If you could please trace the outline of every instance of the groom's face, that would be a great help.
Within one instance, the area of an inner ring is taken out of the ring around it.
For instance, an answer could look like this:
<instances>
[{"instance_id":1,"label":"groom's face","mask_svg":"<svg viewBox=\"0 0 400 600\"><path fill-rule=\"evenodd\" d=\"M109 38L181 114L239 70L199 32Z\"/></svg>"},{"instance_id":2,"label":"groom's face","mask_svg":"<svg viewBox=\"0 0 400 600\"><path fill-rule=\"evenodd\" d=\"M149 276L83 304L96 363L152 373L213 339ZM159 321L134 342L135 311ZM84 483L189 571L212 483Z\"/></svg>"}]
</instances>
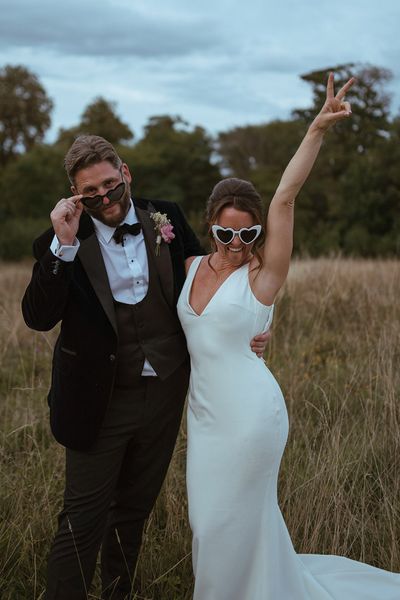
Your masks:
<instances>
[{"instance_id":1,"label":"groom's face","mask_svg":"<svg viewBox=\"0 0 400 600\"><path fill-rule=\"evenodd\" d=\"M71 187L73 194L81 194L85 197L103 196L101 205L96 208L89 208L85 206L84 209L88 214L109 226L115 227L122 223L130 207L130 185L132 178L127 165L123 163L120 168L116 168L108 161L102 161L79 170L75 176L75 185ZM125 182L125 189L121 197L118 201L113 202L107 197L107 193L115 188L120 182Z\"/></svg>"}]
</instances>

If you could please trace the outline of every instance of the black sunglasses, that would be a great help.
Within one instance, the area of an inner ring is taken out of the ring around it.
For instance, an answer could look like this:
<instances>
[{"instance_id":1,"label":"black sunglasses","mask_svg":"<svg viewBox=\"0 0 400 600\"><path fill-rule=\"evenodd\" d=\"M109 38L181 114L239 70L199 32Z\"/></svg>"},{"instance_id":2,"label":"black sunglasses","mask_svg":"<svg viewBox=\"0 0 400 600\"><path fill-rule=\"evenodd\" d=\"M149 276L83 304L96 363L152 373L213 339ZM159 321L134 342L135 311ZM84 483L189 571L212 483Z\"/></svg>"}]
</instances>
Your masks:
<instances>
[{"instance_id":1,"label":"black sunglasses","mask_svg":"<svg viewBox=\"0 0 400 600\"><path fill-rule=\"evenodd\" d=\"M214 237L216 239L221 243L225 245L230 244L233 240L236 234L238 235L241 242L247 245L253 243L257 238L260 234L262 229L261 225L255 225L249 228L244 227L239 230L235 230L231 228L224 228L218 225L213 225L211 229Z\"/></svg>"},{"instance_id":2,"label":"black sunglasses","mask_svg":"<svg viewBox=\"0 0 400 600\"><path fill-rule=\"evenodd\" d=\"M119 201L121 198L125 190L125 182L123 181L114 188L107 191L105 194L85 197L83 197L79 200L88 208L91 209L95 209L100 208L103 204L103 200L106 196L108 198L111 204Z\"/></svg>"}]
</instances>

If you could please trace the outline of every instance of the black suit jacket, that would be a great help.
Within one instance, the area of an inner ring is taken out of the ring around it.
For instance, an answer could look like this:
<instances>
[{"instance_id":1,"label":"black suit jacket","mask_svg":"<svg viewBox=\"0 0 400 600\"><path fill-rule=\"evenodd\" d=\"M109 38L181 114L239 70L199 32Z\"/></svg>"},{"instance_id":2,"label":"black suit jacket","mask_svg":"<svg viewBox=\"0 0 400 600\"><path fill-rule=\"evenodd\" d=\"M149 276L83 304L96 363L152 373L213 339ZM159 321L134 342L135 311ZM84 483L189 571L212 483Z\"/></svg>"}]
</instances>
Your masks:
<instances>
[{"instance_id":1,"label":"black suit jacket","mask_svg":"<svg viewBox=\"0 0 400 600\"><path fill-rule=\"evenodd\" d=\"M77 237L80 241L80 247L74 262L64 262L53 255L49 248L55 232L52 227L35 240L33 247L36 262L33 268L32 277L22 300L22 311L26 323L30 328L41 331L51 330L61 320L61 330L54 349L51 386L48 397L52 432L60 443L71 448L83 450L89 448L96 439L105 411L113 390L118 342L113 299L104 263L92 220L83 212ZM174 227L175 239L169 244L162 242L156 262L161 283L167 301L174 308L185 278L184 258L205 253L195 235L187 223L178 205L164 201L150 201L143 199L134 199L137 217L142 223L147 252L155 252L156 234L150 212L159 211L166 214Z\"/></svg>"}]
</instances>

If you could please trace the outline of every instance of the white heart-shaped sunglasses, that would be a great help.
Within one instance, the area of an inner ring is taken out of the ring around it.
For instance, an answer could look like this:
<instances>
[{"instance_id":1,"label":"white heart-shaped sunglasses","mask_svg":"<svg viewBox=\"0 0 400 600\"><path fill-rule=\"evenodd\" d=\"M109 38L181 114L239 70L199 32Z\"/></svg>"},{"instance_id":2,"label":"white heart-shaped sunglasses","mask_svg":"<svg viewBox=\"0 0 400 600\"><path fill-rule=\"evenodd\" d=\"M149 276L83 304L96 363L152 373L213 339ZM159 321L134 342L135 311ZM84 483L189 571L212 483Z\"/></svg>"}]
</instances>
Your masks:
<instances>
[{"instance_id":1,"label":"white heart-shaped sunglasses","mask_svg":"<svg viewBox=\"0 0 400 600\"><path fill-rule=\"evenodd\" d=\"M255 225L249 228L244 227L238 230L235 230L231 228L225 228L221 226L217 225L213 225L211 228L214 238L224 245L229 245L237 234L242 243L247 245L253 243L257 238L260 234L262 229L261 225Z\"/></svg>"}]
</instances>

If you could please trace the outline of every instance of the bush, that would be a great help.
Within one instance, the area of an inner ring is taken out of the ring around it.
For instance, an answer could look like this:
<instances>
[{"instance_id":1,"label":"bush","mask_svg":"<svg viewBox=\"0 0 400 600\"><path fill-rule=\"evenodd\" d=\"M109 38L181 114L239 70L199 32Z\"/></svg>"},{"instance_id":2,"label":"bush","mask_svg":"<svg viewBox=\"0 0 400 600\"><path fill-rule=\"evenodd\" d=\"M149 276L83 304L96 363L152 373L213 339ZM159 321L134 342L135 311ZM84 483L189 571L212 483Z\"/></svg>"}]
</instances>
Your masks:
<instances>
[{"instance_id":1,"label":"bush","mask_svg":"<svg viewBox=\"0 0 400 600\"><path fill-rule=\"evenodd\" d=\"M36 237L50 226L50 219L18 218L13 218L5 221L0 224L0 259L5 260L17 260L28 256L32 256L32 242Z\"/></svg>"}]
</instances>

